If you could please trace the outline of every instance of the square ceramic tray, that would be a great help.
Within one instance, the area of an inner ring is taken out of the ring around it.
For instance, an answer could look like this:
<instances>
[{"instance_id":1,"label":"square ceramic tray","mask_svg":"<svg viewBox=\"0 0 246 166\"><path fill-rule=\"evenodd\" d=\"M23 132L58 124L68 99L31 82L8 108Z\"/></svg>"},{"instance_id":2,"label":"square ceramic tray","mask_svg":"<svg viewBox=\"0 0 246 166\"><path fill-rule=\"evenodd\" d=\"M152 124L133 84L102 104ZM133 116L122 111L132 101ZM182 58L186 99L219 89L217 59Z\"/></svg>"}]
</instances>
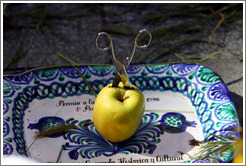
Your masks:
<instances>
[{"instance_id":1,"label":"square ceramic tray","mask_svg":"<svg viewBox=\"0 0 246 166\"><path fill-rule=\"evenodd\" d=\"M100 162L131 163L151 163L174 162L227 162L232 159L233 153L229 150L222 154L218 154L205 160L190 160L187 155L182 155L178 152L183 152L192 155L198 153L199 147L189 145L188 141L193 139L202 140L212 134L221 135L229 135L238 138L240 133L231 130L235 127L239 127L239 123L234 105L227 89L220 77L213 71L203 66L192 64L158 64L160 65L133 66L128 69L129 76L132 83L141 89L145 97L146 103L146 110L143 117L142 122L135 134L129 139L118 144L114 144L104 139L96 130L92 121L92 115L95 98L88 87L83 81L77 71L72 67L48 68L50 69L35 70L16 76L7 76L3 78L3 152L4 156L8 156L16 154L26 155L42 162L54 162L71 163L83 162L90 163ZM79 66L82 73L97 93L105 86L113 81L116 70L114 66L91 65ZM50 137L35 139L36 134L43 130L64 124L74 124L78 127Z\"/></svg>"}]
</instances>

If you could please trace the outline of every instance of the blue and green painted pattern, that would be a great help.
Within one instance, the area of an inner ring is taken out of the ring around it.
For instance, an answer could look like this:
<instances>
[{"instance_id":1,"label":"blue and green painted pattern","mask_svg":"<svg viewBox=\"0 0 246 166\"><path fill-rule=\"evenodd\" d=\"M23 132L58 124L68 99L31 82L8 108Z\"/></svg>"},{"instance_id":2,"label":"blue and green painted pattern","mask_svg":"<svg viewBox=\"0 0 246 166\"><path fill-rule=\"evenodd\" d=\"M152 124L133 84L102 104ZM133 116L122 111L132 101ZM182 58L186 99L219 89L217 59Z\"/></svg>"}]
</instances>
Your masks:
<instances>
[{"instance_id":1,"label":"blue and green painted pattern","mask_svg":"<svg viewBox=\"0 0 246 166\"><path fill-rule=\"evenodd\" d=\"M235 108L228 91L225 85L218 75L206 67L193 64L175 64L171 65L163 64L161 65L150 65L139 67L132 66L128 71L131 82L137 86L143 91L171 91L175 93L179 93L188 98L194 107L199 121L202 125L204 138L211 134L226 135L231 135L237 138L239 137L239 133L231 130L239 125ZM23 123L23 118L30 102L34 99L41 100L47 98L52 99L59 96L65 98L72 96L80 96L84 94L92 94L87 86L82 80L78 72L73 67L63 67L61 68L56 68L31 71L20 76L12 76L4 77L3 82L3 112L4 116L3 123L4 124L3 133L4 137L3 142L3 149L4 155L11 155L15 150L20 154L26 154L26 143L24 138ZM97 93L105 86L113 81L116 71L113 66L108 66L92 65L78 67ZM87 150L80 147L77 151L81 157L88 156ZM230 160L232 156L224 154L217 161L225 162ZM105 155L111 154L106 149L105 152L102 151L95 153L90 156ZM76 149L70 141L64 146L69 150ZM81 124L83 127L87 127L92 131L96 132L92 125L85 126ZM142 144L142 153L145 153L147 145ZM131 150L130 144L128 152L136 152L140 149ZM151 144L150 148L153 152L155 148ZM176 125L181 124L176 118ZM75 135L71 134L71 140ZM69 140L70 136L65 136ZM78 128L78 132L82 130ZM147 133L147 130L142 130ZM156 144L159 143L157 139Z\"/></svg>"}]
</instances>

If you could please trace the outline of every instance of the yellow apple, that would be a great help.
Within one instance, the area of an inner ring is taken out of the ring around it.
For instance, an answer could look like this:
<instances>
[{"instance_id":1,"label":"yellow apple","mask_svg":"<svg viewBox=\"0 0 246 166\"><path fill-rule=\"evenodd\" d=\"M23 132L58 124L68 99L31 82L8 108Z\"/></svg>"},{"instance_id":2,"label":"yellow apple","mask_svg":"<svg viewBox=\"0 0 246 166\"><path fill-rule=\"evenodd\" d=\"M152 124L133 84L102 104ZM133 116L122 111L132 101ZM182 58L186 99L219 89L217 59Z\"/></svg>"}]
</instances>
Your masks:
<instances>
[{"instance_id":1,"label":"yellow apple","mask_svg":"<svg viewBox=\"0 0 246 166\"><path fill-rule=\"evenodd\" d=\"M124 87L123 83L121 81L117 87L112 87L112 83L108 85L101 90L97 97L94 105L93 116L93 121L96 129L103 137L112 142L120 142L125 140L129 138L134 134L141 122L145 108L145 101L144 96L140 90L136 86L132 85L132 88L128 88Z\"/></svg>"}]
</instances>

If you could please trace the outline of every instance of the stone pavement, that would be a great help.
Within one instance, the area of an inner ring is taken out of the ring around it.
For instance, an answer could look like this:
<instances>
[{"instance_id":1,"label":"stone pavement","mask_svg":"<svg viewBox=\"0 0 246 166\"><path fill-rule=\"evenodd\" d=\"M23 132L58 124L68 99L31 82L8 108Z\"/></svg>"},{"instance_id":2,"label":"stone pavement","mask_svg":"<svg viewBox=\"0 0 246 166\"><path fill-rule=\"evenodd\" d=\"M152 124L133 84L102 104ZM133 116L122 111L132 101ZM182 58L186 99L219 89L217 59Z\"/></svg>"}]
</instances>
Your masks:
<instances>
[{"instance_id":1,"label":"stone pavement","mask_svg":"<svg viewBox=\"0 0 246 166\"><path fill-rule=\"evenodd\" d=\"M53 52L44 34L47 34L56 51L67 57L73 61L80 64L100 64L111 63L109 56L98 51L95 45L95 38L97 33L101 31L105 31L109 32L113 40L116 54L119 58L123 58L130 53L132 42L137 32L141 29L145 28L153 32L153 39L150 47L143 50L137 49L132 63L165 63L187 59L201 59L218 51L224 51L210 57L210 61L194 62L210 68L220 75L223 80L226 84L236 107L242 125L243 101L243 62L238 60L243 58L242 20L238 19L233 23L233 19L240 16L225 17L224 24L219 24L223 17L221 13L225 15L235 10L240 11L240 6L231 6L226 10L212 14L213 10L224 8L218 5L212 5L212 8L207 8L208 4L201 5L191 4L10 4L5 10L3 38L3 67L6 68L5 72L10 70L27 69L35 67L60 65L69 64ZM15 56L15 64L6 69L8 62ZM234 59L232 60L222 61L217 59ZM166 30L165 27L171 27ZM192 41L198 41L196 44ZM198 10L198 14L194 12Z\"/></svg>"}]
</instances>

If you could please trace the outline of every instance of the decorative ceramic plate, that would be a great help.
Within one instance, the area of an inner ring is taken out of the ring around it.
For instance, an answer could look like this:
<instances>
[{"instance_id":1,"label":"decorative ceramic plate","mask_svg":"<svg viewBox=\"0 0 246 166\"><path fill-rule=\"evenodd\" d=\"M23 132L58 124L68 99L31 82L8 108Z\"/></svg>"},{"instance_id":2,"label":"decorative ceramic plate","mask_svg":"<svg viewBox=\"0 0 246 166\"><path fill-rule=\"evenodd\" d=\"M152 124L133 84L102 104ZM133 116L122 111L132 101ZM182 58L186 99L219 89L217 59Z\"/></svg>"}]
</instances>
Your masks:
<instances>
[{"instance_id":1,"label":"decorative ceramic plate","mask_svg":"<svg viewBox=\"0 0 246 166\"><path fill-rule=\"evenodd\" d=\"M52 68L32 71L16 76L7 76L3 78L3 156L18 154L31 157L41 162L51 162L74 163L80 162L91 163L99 162L110 163L150 163L173 162L229 162L233 156L233 152L228 150L221 154L217 154L204 160L191 160L187 154L193 155L198 152L199 147L189 145L189 139L203 140L212 134L239 138L239 133L231 129L240 126L234 105L227 89L220 77L213 71L203 66L192 64L175 64L171 65L163 64L160 65L132 66L128 71L131 82L142 90L146 101L146 109L141 123L135 134L127 140L116 144L106 140L96 131L92 119L93 108L95 97L77 71L72 67ZM113 81L116 70L114 66L92 65L78 67L97 94L105 86ZM47 137L34 139L39 132L65 124L74 124L76 128Z\"/></svg>"}]
</instances>

